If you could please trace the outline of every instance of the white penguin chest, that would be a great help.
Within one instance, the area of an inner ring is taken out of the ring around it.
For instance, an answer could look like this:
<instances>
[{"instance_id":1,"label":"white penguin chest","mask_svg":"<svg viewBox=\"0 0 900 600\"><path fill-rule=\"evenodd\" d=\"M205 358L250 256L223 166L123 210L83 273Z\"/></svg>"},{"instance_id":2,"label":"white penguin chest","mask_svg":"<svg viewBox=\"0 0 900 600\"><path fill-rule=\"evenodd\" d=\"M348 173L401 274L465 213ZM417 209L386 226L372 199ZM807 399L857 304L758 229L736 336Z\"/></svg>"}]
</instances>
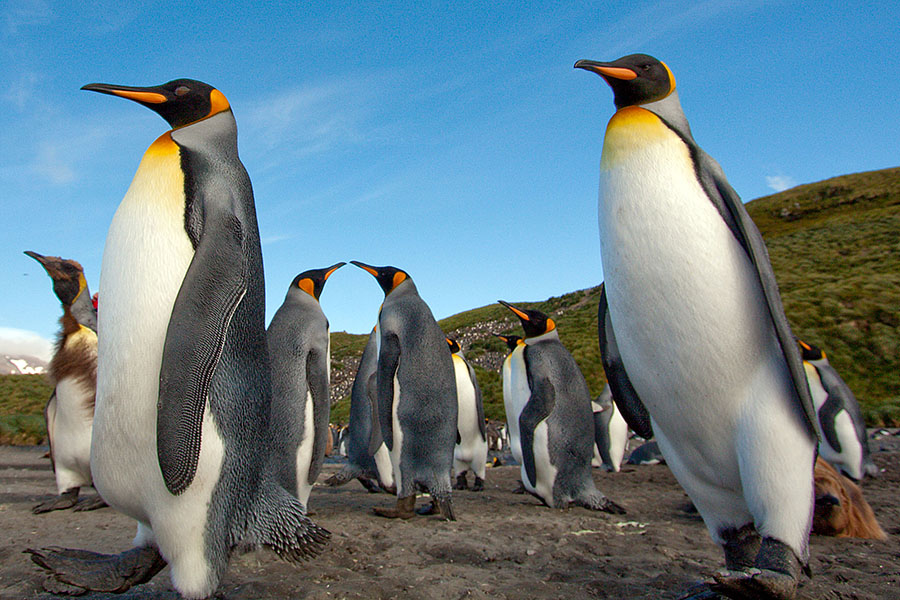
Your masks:
<instances>
[{"instance_id":1,"label":"white penguin chest","mask_svg":"<svg viewBox=\"0 0 900 600\"><path fill-rule=\"evenodd\" d=\"M508 402L505 407L507 418L509 440L511 453L518 463L522 465L522 454L519 422L519 418L527 403L531 394L527 379L527 372L524 357L524 346L518 346L508 358L509 388Z\"/></svg>"},{"instance_id":2,"label":"white penguin chest","mask_svg":"<svg viewBox=\"0 0 900 600\"><path fill-rule=\"evenodd\" d=\"M619 119L618 112L607 130L601 171L599 222L602 260L610 314L622 356L635 387L657 422L677 421L686 429L709 425L707 407L739 406L747 397L745 390L762 364L768 360L775 338L757 276L748 257L699 184L687 146L657 118L640 108ZM723 423L732 420L735 410L716 413Z\"/></svg>"},{"instance_id":3,"label":"white penguin chest","mask_svg":"<svg viewBox=\"0 0 900 600\"><path fill-rule=\"evenodd\" d=\"M156 460L156 422L159 374L165 338L175 299L195 252L184 228L184 179L174 142L163 143L165 135L148 149L126 194L115 214L109 230L104 251L100 281L102 300L98 315L98 375L92 465L102 486L105 473L116 473L117 490L125 494L139 494L139 484L132 493L120 483L122 477L140 479L158 471ZM117 473L124 469L133 474Z\"/></svg>"}]
</instances>

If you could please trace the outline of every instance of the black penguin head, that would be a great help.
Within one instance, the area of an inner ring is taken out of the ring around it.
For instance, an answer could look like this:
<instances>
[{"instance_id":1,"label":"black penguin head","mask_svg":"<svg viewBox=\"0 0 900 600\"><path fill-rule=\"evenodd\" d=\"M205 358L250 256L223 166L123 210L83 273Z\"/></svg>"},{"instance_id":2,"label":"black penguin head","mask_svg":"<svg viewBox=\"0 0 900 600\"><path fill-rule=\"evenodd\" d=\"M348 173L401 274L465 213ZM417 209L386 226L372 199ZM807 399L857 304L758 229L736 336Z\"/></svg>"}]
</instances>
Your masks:
<instances>
[{"instance_id":1,"label":"black penguin head","mask_svg":"<svg viewBox=\"0 0 900 600\"><path fill-rule=\"evenodd\" d=\"M554 330L556 326L555 322L545 314L539 311L526 309L520 309L504 301L500 300L498 302L505 306L518 316L525 332L527 338L536 337Z\"/></svg>"},{"instance_id":2,"label":"black penguin head","mask_svg":"<svg viewBox=\"0 0 900 600\"><path fill-rule=\"evenodd\" d=\"M178 79L158 86L146 87L132 87L98 83L85 85L80 89L113 95L132 100L156 112L166 120L173 129L181 127L230 109L230 105L223 94L208 84L190 79Z\"/></svg>"},{"instance_id":3,"label":"black penguin head","mask_svg":"<svg viewBox=\"0 0 900 600\"><path fill-rule=\"evenodd\" d=\"M373 275L383 290L386 296L392 292L395 288L408 279L411 279L407 273L400 269L390 266L376 267L362 263L358 261L351 261L351 263L368 272Z\"/></svg>"},{"instance_id":4,"label":"black penguin head","mask_svg":"<svg viewBox=\"0 0 900 600\"><path fill-rule=\"evenodd\" d=\"M52 279L54 292L64 306L71 306L79 295L88 287L83 274L83 268L79 263L73 260L50 256L44 256L32 251L25 251L24 253L38 261Z\"/></svg>"},{"instance_id":5,"label":"black penguin head","mask_svg":"<svg viewBox=\"0 0 900 600\"><path fill-rule=\"evenodd\" d=\"M446 340L448 343L451 354L455 354L460 352L461 348L456 340L448 337Z\"/></svg>"},{"instance_id":6,"label":"black penguin head","mask_svg":"<svg viewBox=\"0 0 900 600\"><path fill-rule=\"evenodd\" d=\"M820 360L826 357L825 353L817 347L798 339L798 342L801 348L802 354L802 360L807 361L813 361Z\"/></svg>"},{"instance_id":7,"label":"black penguin head","mask_svg":"<svg viewBox=\"0 0 900 600\"><path fill-rule=\"evenodd\" d=\"M299 289L318 300L327 280L337 269L346 264L345 262L341 262L326 268L308 270L296 276L292 282L291 289Z\"/></svg>"},{"instance_id":8,"label":"black penguin head","mask_svg":"<svg viewBox=\"0 0 900 600\"><path fill-rule=\"evenodd\" d=\"M522 338L516 335L493 334L505 343L510 351L514 350L517 346Z\"/></svg>"},{"instance_id":9,"label":"black penguin head","mask_svg":"<svg viewBox=\"0 0 900 600\"><path fill-rule=\"evenodd\" d=\"M633 54L618 59L612 62L600 62L589 60L580 60L573 66L600 74L613 90L616 109L628 106L645 104L663 99L675 90L675 80L671 71L662 61L645 54Z\"/></svg>"}]
</instances>

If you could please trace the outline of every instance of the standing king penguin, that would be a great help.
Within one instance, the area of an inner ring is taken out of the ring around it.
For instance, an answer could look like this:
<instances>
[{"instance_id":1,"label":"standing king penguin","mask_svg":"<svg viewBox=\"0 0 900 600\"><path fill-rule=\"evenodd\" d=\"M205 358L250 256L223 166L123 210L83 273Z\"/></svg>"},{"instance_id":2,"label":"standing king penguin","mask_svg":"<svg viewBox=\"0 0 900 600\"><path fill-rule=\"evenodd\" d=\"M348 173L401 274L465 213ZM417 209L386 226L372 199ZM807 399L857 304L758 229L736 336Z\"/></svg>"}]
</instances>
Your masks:
<instances>
[{"instance_id":1,"label":"standing king penguin","mask_svg":"<svg viewBox=\"0 0 900 600\"><path fill-rule=\"evenodd\" d=\"M376 379L379 422L383 439L390 453L397 492L396 509L375 508L376 514L391 518L411 518L415 513L415 495L417 490L427 491L432 496L432 505L423 514L438 511L446 520L455 520L452 508L450 475L457 435L457 395L453 363L446 339L427 305L421 298L413 281L406 272L391 266L376 267L355 261L350 261L375 277L385 294L385 299L379 312L377 324L378 357ZM370 446L373 455L377 449Z\"/></svg>"},{"instance_id":2,"label":"standing king penguin","mask_svg":"<svg viewBox=\"0 0 900 600\"><path fill-rule=\"evenodd\" d=\"M96 488L110 505L139 522L132 549L119 555L102 555L76 550L32 551L34 561L50 571L57 581L93 591L119 591L148 580L168 562L174 587L186 598L205 598L214 593L235 547L266 546L292 562L318 553L329 533L306 518L302 504L282 488L267 468L271 453L269 423L271 387L265 328L263 266L251 184L237 153L237 125L225 95L205 83L181 78L154 88L91 84L82 88L132 100L159 113L172 127L149 147L111 223L104 252L100 286L104 293L98 324L99 352L97 395L90 462Z\"/></svg>"},{"instance_id":3,"label":"standing king penguin","mask_svg":"<svg viewBox=\"0 0 900 600\"><path fill-rule=\"evenodd\" d=\"M376 371L378 359L378 337L375 329L372 330L362 354L351 392L349 424L343 440L347 451L348 462L339 472L326 480L326 484L332 486L342 485L355 478L369 491L374 493L380 491L379 487L395 492L390 455L382 437L378 416L376 389ZM370 446L377 448L374 454L370 453Z\"/></svg>"},{"instance_id":4,"label":"standing king penguin","mask_svg":"<svg viewBox=\"0 0 900 600\"><path fill-rule=\"evenodd\" d=\"M654 432L667 463L700 512L713 539L723 547L728 571L716 574L715 590L735 598L793 598L800 573L808 560L808 540L813 508L813 466L816 450L814 413L798 349L786 319L763 239L717 163L696 145L682 111L671 70L654 57L636 53L609 63L581 60L575 66L601 75L612 88L617 109L606 130L601 163L599 213L601 251L605 283L599 310L601 354L614 397L631 427L645 439Z\"/></svg>"},{"instance_id":5,"label":"standing king penguin","mask_svg":"<svg viewBox=\"0 0 900 600\"><path fill-rule=\"evenodd\" d=\"M858 402L849 387L830 364L825 353L817 347L799 340L803 361L817 415L816 422L820 436L818 449L821 457L839 469L846 475L857 481L861 480L865 475L873 475L877 473L877 468L871 460L866 428Z\"/></svg>"},{"instance_id":6,"label":"standing king penguin","mask_svg":"<svg viewBox=\"0 0 900 600\"><path fill-rule=\"evenodd\" d=\"M521 412L507 415L508 421L517 420L522 454L521 471L524 488L551 508L568 508L571 504L617 514L624 514L624 509L608 499L596 488L591 473L594 439L590 392L577 363L561 342L555 322L540 311L520 309L504 301L499 301L520 318L525 334L521 357L525 371L516 375L525 379L525 387L513 386L514 393L526 393L527 397L514 399L513 406L522 407Z\"/></svg>"},{"instance_id":7,"label":"standing king penguin","mask_svg":"<svg viewBox=\"0 0 900 600\"><path fill-rule=\"evenodd\" d=\"M473 368L465 358L457 341L451 338L447 338L453 362L458 400L458 440L454 450L454 475L457 479L453 489L463 490L468 489L466 471L471 470L475 476L472 491L483 491L488 449L486 425L481 391Z\"/></svg>"},{"instance_id":8,"label":"standing king penguin","mask_svg":"<svg viewBox=\"0 0 900 600\"><path fill-rule=\"evenodd\" d=\"M63 308L63 315L60 320L61 327L54 354L49 365L49 375L54 384L54 390L44 410L44 414L58 496L31 509L35 515L76 506L81 486L92 485L90 466L90 449L96 390L97 352L97 317L82 267L77 261L44 255L31 251L24 253L39 262L53 281L53 289ZM77 505L76 510L90 510L107 506L100 496Z\"/></svg>"},{"instance_id":9,"label":"standing king penguin","mask_svg":"<svg viewBox=\"0 0 900 600\"><path fill-rule=\"evenodd\" d=\"M628 426L624 418L614 402L609 384L607 384L597 399L592 401L592 407L594 419L595 443L594 451L595 455L595 461L599 460L600 464L609 471L616 472L620 471L628 439Z\"/></svg>"},{"instance_id":10,"label":"standing king penguin","mask_svg":"<svg viewBox=\"0 0 900 600\"><path fill-rule=\"evenodd\" d=\"M329 324L319 302L319 297L328 278L345 263L341 262L326 268L305 271L293 279L282 305L274 315L267 331L268 347L272 371L271 427L274 450L272 459L276 476L283 487L296 496L307 509L310 492L321 470L330 436L329 426L330 406L330 343Z\"/></svg>"},{"instance_id":11,"label":"standing king penguin","mask_svg":"<svg viewBox=\"0 0 900 600\"><path fill-rule=\"evenodd\" d=\"M525 347L525 343L521 336L494 334L506 344L510 352L504 360L501 368L503 397L507 426L507 434L510 451L514 459L519 465L523 464L518 418L527 402L529 395L527 376L523 355Z\"/></svg>"}]
</instances>

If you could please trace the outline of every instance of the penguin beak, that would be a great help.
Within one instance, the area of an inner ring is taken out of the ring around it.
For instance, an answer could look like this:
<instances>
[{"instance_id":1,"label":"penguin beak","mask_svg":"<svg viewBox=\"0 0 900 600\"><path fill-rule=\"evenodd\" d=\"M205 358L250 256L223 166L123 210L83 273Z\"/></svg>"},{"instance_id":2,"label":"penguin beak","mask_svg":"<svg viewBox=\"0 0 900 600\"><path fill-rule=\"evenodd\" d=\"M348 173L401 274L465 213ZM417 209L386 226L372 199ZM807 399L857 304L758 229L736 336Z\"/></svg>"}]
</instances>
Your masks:
<instances>
[{"instance_id":1,"label":"penguin beak","mask_svg":"<svg viewBox=\"0 0 900 600\"><path fill-rule=\"evenodd\" d=\"M330 267L329 267L325 274L324 273L323 281L327 281L330 276L338 269L346 264L345 262L340 262Z\"/></svg>"},{"instance_id":2,"label":"penguin beak","mask_svg":"<svg viewBox=\"0 0 900 600\"><path fill-rule=\"evenodd\" d=\"M376 278L380 275L377 269L371 266L365 264L358 261L349 261L354 265L366 271Z\"/></svg>"},{"instance_id":3,"label":"penguin beak","mask_svg":"<svg viewBox=\"0 0 900 600\"><path fill-rule=\"evenodd\" d=\"M42 265L46 266L48 258L33 251L24 251L24 254L36 260Z\"/></svg>"},{"instance_id":4,"label":"penguin beak","mask_svg":"<svg viewBox=\"0 0 900 600\"><path fill-rule=\"evenodd\" d=\"M632 70L627 68L610 66L609 63L605 63L589 60L580 60L575 63L574 68L578 68L594 72L606 78L610 78L627 81L637 78L637 74Z\"/></svg>"},{"instance_id":5,"label":"penguin beak","mask_svg":"<svg viewBox=\"0 0 900 600\"><path fill-rule=\"evenodd\" d=\"M169 98L157 87L132 87L98 83L83 85L82 90L92 91L117 96L138 102L144 104L160 104L168 102Z\"/></svg>"},{"instance_id":6,"label":"penguin beak","mask_svg":"<svg viewBox=\"0 0 900 600\"><path fill-rule=\"evenodd\" d=\"M517 315L521 319L525 321L530 321L529 316L523 312L512 305L502 300L498 300L498 302L509 309Z\"/></svg>"}]
</instances>

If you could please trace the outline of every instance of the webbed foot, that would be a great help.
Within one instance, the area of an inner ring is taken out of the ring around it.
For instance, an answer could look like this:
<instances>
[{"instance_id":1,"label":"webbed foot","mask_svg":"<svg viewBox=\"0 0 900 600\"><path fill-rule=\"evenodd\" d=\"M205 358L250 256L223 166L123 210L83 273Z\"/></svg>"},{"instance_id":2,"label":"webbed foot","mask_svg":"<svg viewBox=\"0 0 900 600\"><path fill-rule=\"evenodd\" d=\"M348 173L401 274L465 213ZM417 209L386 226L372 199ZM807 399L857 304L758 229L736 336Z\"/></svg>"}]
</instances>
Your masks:
<instances>
[{"instance_id":1,"label":"webbed foot","mask_svg":"<svg viewBox=\"0 0 900 600\"><path fill-rule=\"evenodd\" d=\"M90 511L100 509L108 506L108 504L98 495L85 500L77 504L73 510L77 512Z\"/></svg>"},{"instance_id":2,"label":"webbed foot","mask_svg":"<svg viewBox=\"0 0 900 600\"><path fill-rule=\"evenodd\" d=\"M49 579L53 579L52 588L57 583L65 584L54 589L79 588L84 591L91 591L121 593L136 585L147 582L166 566L166 562L155 547L147 546L131 549L116 555L108 555L82 550L51 547L38 550L28 549L24 552L31 554L32 561L51 574L45 584L45 589L52 590L48 588ZM71 595L81 593L76 589L63 592Z\"/></svg>"},{"instance_id":3,"label":"webbed foot","mask_svg":"<svg viewBox=\"0 0 900 600\"><path fill-rule=\"evenodd\" d=\"M32 514L41 514L57 510L62 510L70 508L76 505L80 488L76 487L66 491L52 499L34 506L32 509Z\"/></svg>"}]
</instances>

